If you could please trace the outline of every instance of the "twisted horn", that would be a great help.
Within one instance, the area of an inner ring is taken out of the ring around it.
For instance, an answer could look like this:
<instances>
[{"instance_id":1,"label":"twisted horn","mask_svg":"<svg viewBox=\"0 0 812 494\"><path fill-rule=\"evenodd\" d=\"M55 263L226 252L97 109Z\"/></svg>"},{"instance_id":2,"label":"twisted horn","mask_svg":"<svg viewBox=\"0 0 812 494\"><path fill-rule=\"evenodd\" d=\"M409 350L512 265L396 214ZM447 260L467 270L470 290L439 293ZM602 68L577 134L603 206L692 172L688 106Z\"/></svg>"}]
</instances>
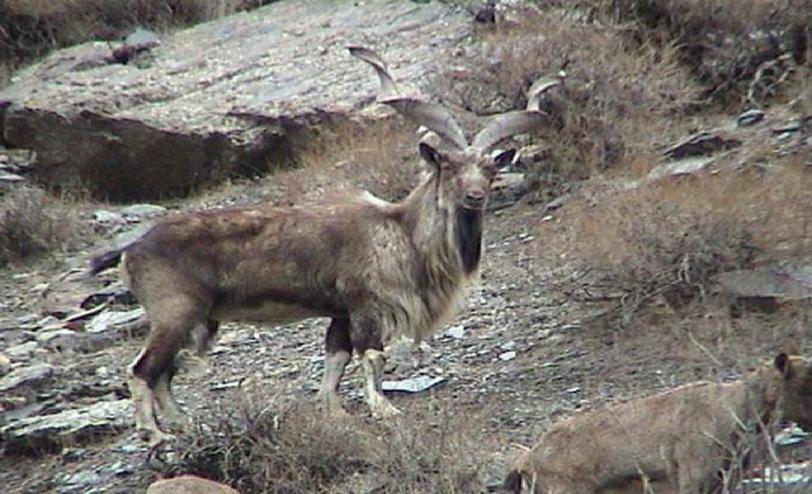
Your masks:
<instances>
[{"instance_id":1,"label":"twisted horn","mask_svg":"<svg viewBox=\"0 0 812 494\"><path fill-rule=\"evenodd\" d=\"M468 146L463 132L454 118L444 106L435 103L425 102L411 98L399 98L382 101L413 121L433 131L458 149L464 149Z\"/></svg>"},{"instance_id":2,"label":"twisted horn","mask_svg":"<svg viewBox=\"0 0 812 494\"><path fill-rule=\"evenodd\" d=\"M531 111L524 110L510 112L495 116L490 121L474 138L471 147L478 150L481 154L485 154L501 141L506 138L529 131L540 126L547 118L547 114L539 111Z\"/></svg>"},{"instance_id":3,"label":"twisted horn","mask_svg":"<svg viewBox=\"0 0 812 494\"><path fill-rule=\"evenodd\" d=\"M377 73L381 83L381 92L377 101L388 105L417 124L428 128L457 148L462 149L467 148L467 141L462 130L457 122L448 110L440 104L420 101L414 98L399 96L398 91L393 79L388 72L382 59L373 51L363 47L352 46L348 48L351 55L371 65Z\"/></svg>"},{"instance_id":4,"label":"twisted horn","mask_svg":"<svg viewBox=\"0 0 812 494\"><path fill-rule=\"evenodd\" d=\"M548 115L539 109L541 99L544 94L561 83L561 79L548 77L537 80L532 84L528 91L528 102L525 110L509 112L493 117L489 123L475 136L471 146L483 154L488 152L503 139L526 132L538 127L547 120Z\"/></svg>"},{"instance_id":5,"label":"twisted horn","mask_svg":"<svg viewBox=\"0 0 812 494\"><path fill-rule=\"evenodd\" d=\"M528 102L526 108L529 111L539 111L541 98L547 91L561 84L561 78L543 77L532 84L528 91Z\"/></svg>"},{"instance_id":6,"label":"twisted horn","mask_svg":"<svg viewBox=\"0 0 812 494\"><path fill-rule=\"evenodd\" d=\"M399 92L395 83L388 71L385 62L375 52L364 47L356 46L349 46L348 49L351 55L370 64L373 67L377 74L381 85L381 89L378 98L379 101L385 99L394 98L398 96Z\"/></svg>"}]
</instances>

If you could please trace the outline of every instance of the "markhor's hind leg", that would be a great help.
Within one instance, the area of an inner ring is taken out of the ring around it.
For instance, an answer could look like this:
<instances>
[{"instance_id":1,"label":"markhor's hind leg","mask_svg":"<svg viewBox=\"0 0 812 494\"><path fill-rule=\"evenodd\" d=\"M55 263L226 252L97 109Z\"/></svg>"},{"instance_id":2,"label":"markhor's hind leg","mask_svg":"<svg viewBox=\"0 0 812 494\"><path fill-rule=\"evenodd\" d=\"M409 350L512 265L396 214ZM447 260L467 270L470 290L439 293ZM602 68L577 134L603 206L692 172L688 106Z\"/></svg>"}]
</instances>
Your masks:
<instances>
[{"instance_id":1,"label":"markhor's hind leg","mask_svg":"<svg viewBox=\"0 0 812 494\"><path fill-rule=\"evenodd\" d=\"M192 328L202 320L201 313L205 314L209 308L199 306L199 302L187 297L177 295L161 306L162 311L148 311L152 322L152 328L145 347L128 370L128 382L134 404L136 427L138 431L147 435L150 444L157 444L172 437L159 429L156 417L156 409L159 404L159 392L161 408L172 407L169 386L170 374L173 370L175 357ZM158 385L162 378L166 381Z\"/></svg>"},{"instance_id":2,"label":"markhor's hind leg","mask_svg":"<svg viewBox=\"0 0 812 494\"><path fill-rule=\"evenodd\" d=\"M187 423L188 419L175 399L171 389L171 381L177 370L174 362L170 368L161 375L155 384L154 390L158 411L161 417L161 423L171 429L176 430L183 430Z\"/></svg>"},{"instance_id":3,"label":"markhor's hind leg","mask_svg":"<svg viewBox=\"0 0 812 494\"><path fill-rule=\"evenodd\" d=\"M162 419L161 423L174 430L183 431L189 424L189 417L181 408L174 397L171 387L172 379L178 370L178 357L177 355L172 364L159 378L154 387L158 410ZM219 328L219 322L210 320L205 324L197 324L192 331L192 343L197 357L202 358L209 349L211 341Z\"/></svg>"}]
</instances>

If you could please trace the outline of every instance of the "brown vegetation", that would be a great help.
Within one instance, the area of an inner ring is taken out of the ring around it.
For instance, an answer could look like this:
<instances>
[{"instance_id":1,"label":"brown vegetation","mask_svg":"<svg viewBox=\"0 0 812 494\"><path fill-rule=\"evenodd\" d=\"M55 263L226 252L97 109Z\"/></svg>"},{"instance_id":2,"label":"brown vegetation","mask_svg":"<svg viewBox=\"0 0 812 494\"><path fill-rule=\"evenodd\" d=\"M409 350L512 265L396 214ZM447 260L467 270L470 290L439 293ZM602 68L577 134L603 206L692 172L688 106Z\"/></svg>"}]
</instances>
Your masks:
<instances>
[{"instance_id":1,"label":"brown vegetation","mask_svg":"<svg viewBox=\"0 0 812 494\"><path fill-rule=\"evenodd\" d=\"M84 229L76 213L65 202L50 196L40 189L26 187L14 191L0 198L0 267L12 262L56 250L64 250L76 244L81 236Z\"/></svg>"},{"instance_id":2,"label":"brown vegetation","mask_svg":"<svg viewBox=\"0 0 812 494\"><path fill-rule=\"evenodd\" d=\"M808 206L812 200L812 177L794 157L784 161L784 166L765 173L753 171L692 178L646 185L634 190L594 190L562 211L561 221L543 226L539 253L559 265L568 264L570 271L557 273L549 282L568 299L599 305L602 314L617 323L630 323L643 309L664 303L674 311L689 307L692 303L710 301L715 275L725 271L744 268L777 260L803 260L811 248L809 231L812 226L812 211Z\"/></svg>"},{"instance_id":3,"label":"brown vegetation","mask_svg":"<svg viewBox=\"0 0 812 494\"><path fill-rule=\"evenodd\" d=\"M357 419L337 420L305 405L273 406L264 395L258 398L263 405L245 404L217 414L216 419L179 438L173 449L177 455L171 460L152 464L163 474L191 473L230 484L243 494L319 492L344 493L357 492L445 494L479 492L484 484L478 472L487 460L480 452L481 445L472 418L453 418L450 410L440 410L438 414L404 417L390 424L373 424Z\"/></svg>"},{"instance_id":4,"label":"brown vegetation","mask_svg":"<svg viewBox=\"0 0 812 494\"><path fill-rule=\"evenodd\" d=\"M675 119L686 112L696 100L699 90L676 60L677 51L671 47L633 44L619 27L587 24L565 13L525 10L513 16L519 20L484 34L487 44L481 52L469 56L466 66L477 67L457 80L453 74L444 76L437 83L449 89L452 98L469 108L476 105L467 99L465 90L471 84L484 85L518 108L524 107L526 90L539 77L554 76L563 70L566 74L563 87L544 103L542 108L553 116L554 123L537 135L547 149L547 158L543 164L545 173L563 173L566 179L582 178L650 150L675 135Z\"/></svg>"},{"instance_id":5,"label":"brown vegetation","mask_svg":"<svg viewBox=\"0 0 812 494\"><path fill-rule=\"evenodd\" d=\"M300 204L351 189L368 190L377 196L390 201L403 199L419 180L420 172L429 170L418 158L414 144L416 139L411 127L403 125L399 118L392 121L364 127L351 123L338 126L333 130L324 130L302 146L297 167L279 172L268 179L269 187L267 199L280 204Z\"/></svg>"},{"instance_id":6,"label":"brown vegetation","mask_svg":"<svg viewBox=\"0 0 812 494\"><path fill-rule=\"evenodd\" d=\"M593 15L606 21L623 23L633 38L643 45L653 43L678 46L680 60L703 85L703 97L710 101L739 108L745 105L769 103L781 91L758 94L756 100L748 100L747 94L760 68L786 53L794 67L788 66L778 69L794 81L804 80L806 70L796 68L807 63L812 15L807 0L762 0L743 3L732 0L587 0L581 3L591 9Z\"/></svg>"}]
</instances>

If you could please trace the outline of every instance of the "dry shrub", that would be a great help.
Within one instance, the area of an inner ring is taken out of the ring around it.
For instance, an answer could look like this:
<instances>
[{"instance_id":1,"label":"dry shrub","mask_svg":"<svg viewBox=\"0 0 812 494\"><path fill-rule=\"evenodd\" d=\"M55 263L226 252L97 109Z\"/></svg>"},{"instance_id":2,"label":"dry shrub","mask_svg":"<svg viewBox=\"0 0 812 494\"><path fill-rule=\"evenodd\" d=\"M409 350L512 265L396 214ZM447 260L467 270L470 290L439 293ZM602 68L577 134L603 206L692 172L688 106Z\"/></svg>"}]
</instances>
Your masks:
<instances>
[{"instance_id":1,"label":"dry shrub","mask_svg":"<svg viewBox=\"0 0 812 494\"><path fill-rule=\"evenodd\" d=\"M446 412L438 424L435 417L405 418L386 424L370 424L351 418L335 418L303 405L287 405L275 410L246 404L180 438L174 449L176 455L171 461L156 464L163 474L174 475L185 473L195 474L232 485L243 494L264 493L338 492L375 492L383 494L479 492L483 486L478 474L482 459L474 435Z\"/></svg>"},{"instance_id":2,"label":"dry shrub","mask_svg":"<svg viewBox=\"0 0 812 494\"><path fill-rule=\"evenodd\" d=\"M705 85L704 95L713 101L733 105L760 103L765 101L748 101L747 94L761 66L787 52L794 65L804 65L809 59L809 37L812 26L812 11L807 0L754 0L743 2L736 0L587 0L584 4L603 14L611 22L627 23L640 43L676 44L680 51L680 58ZM802 80L806 71L802 70L794 74L795 79ZM762 99L770 94L756 94ZM787 67L777 69L784 71Z\"/></svg>"},{"instance_id":3,"label":"dry shrub","mask_svg":"<svg viewBox=\"0 0 812 494\"><path fill-rule=\"evenodd\" d=\"M324 130L321 134L310 138L305 146L298 155L299 167L277 173L267 179L271 186L267 196L272 200L285 204L293 204L321 198L326 194L351 189L365 189L387 200L398 200L406 196L416 183L421 171L420 162L417 152L417 140L411 127L404 127L402 119L397 118L370 124L348 123Z\"/></svg>"},{"instance_id":4,"label":"dry shrub","mask_svg":"<svg viewBox=\"0 0 812 494\"><path fill-rule=\"evenodd\" d=\"M620 162L629 155L650 151L651 146L677 135L673 120L694 101L696 89L676 60L676 50L669 47L659 49L630 42L621 29L583 23L576 17L559 10L542 11L526 10L514 15L517 23L506 23L485 35L484 48L466 61L465 66L477 67L463 78L455 78L453 73L443 76L438 82L466 107L476 107L476 102L466 101L466 87L473 84L493 88L501 99L510 101L513 108L522 108L526 103L524 92L538 77L555 76L561 69L567 73L563 90L557 90L544 107L553 117L553 124L540 132L541 142L550 149L544 165L573 178L581 178Z\"/></svg>"},{"instance_id":5,"label":"dry shrub","mask_svg":"<svg viewBox=\"0 0 812 494\"><path fill-rule=\"evenodd\" d=\"M53 49L94 39L118 39L135 26L147 26L163 30L210 20L240 11L254 8L269 3L274 0L0 0L0 63L15 66L43 55Z\"/></svg>"},{"instance_id":6,"label":"dry shrub","mask_svg":"<svg viewBox=\"0 0 812 494\"><path fill-rule=\"evenodd\" d=\"M56 250L63 250L75 244L83 232L83 228L76 213L63 201L53 198L40 189L30 188L22 188L4 195L0 201L0 266L29 257Z\"/></svg>"},{"instance_id":7,"label":"dry shrub","mask_svg":"<svg viewBox=\"0 0 812 494\"><path fill-rule=\"evenodd\" d=\"M599 314L608 316L612 322L629 323L644 309L663 302L675 310L708 300L715 274L777 260L807 260L812 247L812 207L812 177L800 162L792 162L767 173L752 172L711 176L653 184L630 191L612 190L599 196L585 197L566 208L559 223L545 227L559 231L542 233L544 254L559 266L567 265L551 282L555 289L571 300L587 304L599 303Z\"/></svg>"}]
</instances>

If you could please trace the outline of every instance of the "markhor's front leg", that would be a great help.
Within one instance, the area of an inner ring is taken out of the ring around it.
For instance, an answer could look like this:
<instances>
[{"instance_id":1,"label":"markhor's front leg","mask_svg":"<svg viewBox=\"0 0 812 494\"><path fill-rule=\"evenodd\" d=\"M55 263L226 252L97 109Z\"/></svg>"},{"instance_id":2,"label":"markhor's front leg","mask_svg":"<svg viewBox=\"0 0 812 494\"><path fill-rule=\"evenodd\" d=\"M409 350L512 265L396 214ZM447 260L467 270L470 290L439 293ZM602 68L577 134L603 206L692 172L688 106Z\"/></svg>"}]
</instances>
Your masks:
<instances>
[{"instance_id":1,"label":"markhor's front leg","mask_svg":"<svg viewBox=\"0 0 812 494\"><path fill-rule=\"evenodd\" d=\"M365 377L365 383L364 387L366 400L372 414L375 418L386 418L398 415L402 413L387 400L382 391L383 374L386 360L383 350L383 346L381 324L373 311L364 311L365 313L351 315L351 321L350 336L353 347L360 357Z\"/></svg>"},{"instance_id":2,"label":"markhor's front leg","mask_svg":"<svg viewBox=\"0 0 812 494\"><path fill-rule=\"evenodd\" d=\"M371 349L367 349L362 353L361 360L365 375L365 396L373 416L377 418L386 418L395 416L401 414L400 410L393 405L384 396L382 392L382 385L383 375L386 359L382 351Z\"/></svg>"},{"instance_id":3,"label":"markhor's front leg","mask_svg":"<svg viewBox=\"0 0 812 494\"><path fill-rule=\"evenodd\" d=\"M318 394L318 398L325 410L338 416L347 415L341 404L337 391L346 366L351 361L352 347L349 332L349 320L345 318L334 318L329 326L325 342L325 369L321 388Z\"/></svg>"}]
</instances>

